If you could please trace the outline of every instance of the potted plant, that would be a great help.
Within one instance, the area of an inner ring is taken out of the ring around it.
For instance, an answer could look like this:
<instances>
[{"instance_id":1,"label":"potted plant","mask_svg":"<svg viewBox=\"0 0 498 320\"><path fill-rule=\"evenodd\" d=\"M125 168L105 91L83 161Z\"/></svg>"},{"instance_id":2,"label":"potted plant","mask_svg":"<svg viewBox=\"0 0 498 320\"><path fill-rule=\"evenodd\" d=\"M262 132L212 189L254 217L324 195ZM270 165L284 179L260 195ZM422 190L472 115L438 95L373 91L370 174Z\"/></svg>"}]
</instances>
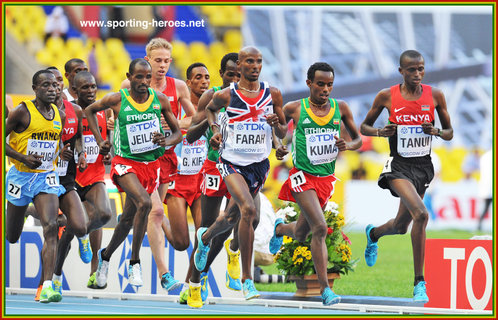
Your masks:
<instances>
[{"instance_id":1,"label":"potted plant","mask_svg":"<svg viewBox=\"0 0 498 320\"><path fill-rule=\"evenodd\" d=\"M295 281L297 288L296 296L312 296L319 295L320 291L310 249L311 249L311 233L303 243L284 235L283 246L275 256L276 265L280 272L285 275L287 279ZM349 271L353 271L357 260L352 260L352 258L350 246L351 242L342 229L345 225L344 215L337 210L339 206L335 203L330 201L325 208L324 215L328 228L325 242L328 249L328 262L327 267L329 284L332 289L334 279L340 278L340 274L347 274ZM286 223L290 223L298 219L300 210L296 203L289 202L276 213L280 216L285 216Z\"/></svg>"}]
</instances>

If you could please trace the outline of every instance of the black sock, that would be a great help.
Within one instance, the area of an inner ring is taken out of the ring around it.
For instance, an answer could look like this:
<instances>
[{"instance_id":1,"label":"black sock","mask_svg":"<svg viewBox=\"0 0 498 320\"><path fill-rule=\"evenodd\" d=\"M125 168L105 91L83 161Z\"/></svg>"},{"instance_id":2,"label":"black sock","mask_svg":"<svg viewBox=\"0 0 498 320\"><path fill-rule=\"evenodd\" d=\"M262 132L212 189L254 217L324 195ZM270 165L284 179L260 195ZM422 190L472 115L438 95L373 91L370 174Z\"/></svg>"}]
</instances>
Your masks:
<instances>
[{"instance_id":1,"label":"black sock","mask_svg":"<svg viewBox=\"0 0 498 320\"><path fill-rule=\"evenodd\" d=\"M130 260L130 265L139 264L140 263L140 259L136 260Z\"/></svg>"},{"instance_id":2,"label":"black sock","mask_svg":"<svg viewBox=\"0 0 498 320\"><path fill-rule=\"evenodd\" d=\"M101 255L102 260L109 262L110 258L110 256L108 256L105 254L106 250L102 250Z\"/></svg>"},{"instance_id":3,"label":"black sock","mask_svg":"<svg viewBox=\"0 0 498 320\"><path fill-rule=\"evenodd\" d=\"M372 242L374 242L374 243L378 241L378 237L377 239L374 235L374 232L373 232L375 228L372 228L369 234L369 236Z\"/></svg>"},{"instance_id":4,"label":"black sock","mask_svg":"<svg viewBox=\"0 0 498 320\"><path fill-rule=\"evenodd\" d=\"M415 287L419 282L424 281L425 281L424 278L423 274L422 276L415 276L414 285Z\"/></svg>"}]
</instances>

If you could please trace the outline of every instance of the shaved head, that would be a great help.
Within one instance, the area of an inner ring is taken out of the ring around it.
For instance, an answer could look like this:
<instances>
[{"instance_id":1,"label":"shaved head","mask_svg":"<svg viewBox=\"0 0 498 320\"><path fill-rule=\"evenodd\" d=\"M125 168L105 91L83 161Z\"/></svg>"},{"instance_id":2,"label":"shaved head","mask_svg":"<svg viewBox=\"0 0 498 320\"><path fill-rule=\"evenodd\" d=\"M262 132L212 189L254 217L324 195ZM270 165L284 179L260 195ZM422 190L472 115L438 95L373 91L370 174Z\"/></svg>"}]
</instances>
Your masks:
<instances>
[{"instance_id":1,"label":"shaved head","mask_svg":"<svg viewBox=\"0 0 498 320\"><path fill-rule=\"evenodd\" d=\"M74 84L76 87L80 85L80 82L88 80L93 80L94 82L94 77L91 73L86 71L82 71L82 72L77 73L74 79Z\"/></svg>"},{"instance_id":2,"label":"shaved head","mask_svg":"<svg viewBox=\"0 0 498 320\"><path fill-rule=\"evenodd\" d=\"M248 55L255 54L261 54L260 50L259 50L255 47L251 46L247 46L243 48L239 51L239 60L244 60L242 59Z\"/></svg>"}]
</instances>

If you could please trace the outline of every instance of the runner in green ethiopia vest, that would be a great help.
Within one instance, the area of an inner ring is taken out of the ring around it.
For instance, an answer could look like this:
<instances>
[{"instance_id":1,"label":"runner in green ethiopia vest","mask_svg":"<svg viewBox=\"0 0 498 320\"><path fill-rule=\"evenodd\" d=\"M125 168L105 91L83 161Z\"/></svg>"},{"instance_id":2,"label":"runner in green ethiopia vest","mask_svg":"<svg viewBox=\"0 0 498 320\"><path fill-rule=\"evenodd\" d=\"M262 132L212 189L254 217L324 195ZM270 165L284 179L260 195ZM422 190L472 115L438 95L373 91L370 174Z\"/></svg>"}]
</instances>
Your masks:
<instances>
[{"instance_id":1,"label":"runner in green ethiopia vest","mask_svg":"<svg viewBox=\"0 0 498 320\"><path fill-rule=\"evenodd\" d=\"M211 128L208 127L205 134L208 142L208 149L207 158L212 161L216 162L217 161L219 157L219 153L218 150L214 150L209 143L209 141L213 135ZM212 88L215 93L223 88L221 86L217 86ZM220 112L224 112L225 111L223 107L220 111Z\"/></svg>"},{"instance_id":2,"label":"runner in green ethiopia vest","mask_svg":"<svg viewBox=\"0 0 498 320\"><path fill-rule=\"evenodd\" d=\"M314 267L317 274L323 306L339 303L342 298L334 293L328 284L327 275L332 257L327 250L326 239L328 226L323 217L325 209L334 192L334 186L337 179L334 174L336 157L339 152L358 149L362 143L351 111L346 101L329 98L334 82L334 69L325 62L317 62L310 66L307 72L306 84L309 89L309 98L291 101L282 108L287 119L292 119L295 126L292 149L294 168L290 169L288 178L282 186L278 198L284 201L291 201L298 204L301 214L296 222L286 223L281 217L275 220L274 233L269 243L269 252L275 254L279 251L283 243L284 235L303 242L311 233L312 243L310 248ZM347 131L352 140L348 141L340 136L341 123Z\"/></svg>"},{"instance_id":3,"label":"runner in green ethiopia vest","mask_svg":"<svg viewBox=\"0 0 498 320\"><path fill-rule=\"evenodd\" d=\"M153 89L149 88L149 98L144 104L138 104L131 98L127 89L121 89L121 108L115 123L114 140L114 146L115 154L119 156L137 161L148 162L156 160L163 154L165 149L152 142L153 132L159 132L164 135L163 129L160 124L161 110L161 105Z\"/></svg>"},{"instance_id":4,"label":"runner in green ethiopia vest","mask_svg":"<svg viewBox=\"0 0 498 320\"><path fill-rule=\"evenodd\" d=\"M318 117L311 111L308 98L301 100L301 109L299 123L295 125L294 134L294 138L292 144L292 153L294 166L298 169L302 170L315 176L328 176L334 174L335 170L335 161L339 151L335 145L335 140L334 136L340 137L340 129L341 115L338 107L337 100L329 98L331 107L328 115L324 117Z\"/></svg>"}]
</instances>

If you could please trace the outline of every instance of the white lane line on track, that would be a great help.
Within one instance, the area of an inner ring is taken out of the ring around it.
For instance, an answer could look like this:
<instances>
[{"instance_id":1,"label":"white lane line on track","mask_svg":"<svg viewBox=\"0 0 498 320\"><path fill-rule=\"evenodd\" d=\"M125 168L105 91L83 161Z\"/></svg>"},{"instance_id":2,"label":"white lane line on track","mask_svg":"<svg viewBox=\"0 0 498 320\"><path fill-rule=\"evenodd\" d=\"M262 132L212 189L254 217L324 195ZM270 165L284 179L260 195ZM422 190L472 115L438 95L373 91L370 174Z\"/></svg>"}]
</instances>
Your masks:
<instances>
[{"instance_id":1,"label":"white lane line on track","mask_svg":"<svg viewBox=\"0 0 498 320\"><path fill-rule=\"evenodd\" d=\"M56 303L53 303L53 306L68 306L72 305L81 306L89 306L100 309L105 308L111 307L119 309L135 309L139 308L143 310L144 309L155 310L153 309L162 310L187 310L192 311L197 310L201 310L206 313L248 314L254 315L254 312L245 312L238 310L235 313L234 310L210 309L203 308L197 309L181 305L174 307L153 306L133 305L128 306L120 304L119 305L113 304L96 304L92 303L72 302L60 302ZM15 308L17 309L23 309L40 310L45 311L50 308L50 304L47 304L46 307L41 308ZM115 312L105 312L99 310L98 313L87 311L82 311L80 312L87 313L92 313L96 314L105 313L113 314ZM22 301L23 303L27 303L39 305L40 303L33 300L29 301ZM56 311L76 312L75 309L69 310L65 310L57 308ZM20 300L10 299L6 299L5 302L20 302ZM271 315L272 314L278 314L274 312L260 312L262 313ZM118 314L130 314L130 312L125 313L115 313ZM7 309L12 308L16 307L7 307ZM144 312L140 312L137 314L141 314ZM76 310L78 312L81 310Z\"/></svg>"}]
</instances>

